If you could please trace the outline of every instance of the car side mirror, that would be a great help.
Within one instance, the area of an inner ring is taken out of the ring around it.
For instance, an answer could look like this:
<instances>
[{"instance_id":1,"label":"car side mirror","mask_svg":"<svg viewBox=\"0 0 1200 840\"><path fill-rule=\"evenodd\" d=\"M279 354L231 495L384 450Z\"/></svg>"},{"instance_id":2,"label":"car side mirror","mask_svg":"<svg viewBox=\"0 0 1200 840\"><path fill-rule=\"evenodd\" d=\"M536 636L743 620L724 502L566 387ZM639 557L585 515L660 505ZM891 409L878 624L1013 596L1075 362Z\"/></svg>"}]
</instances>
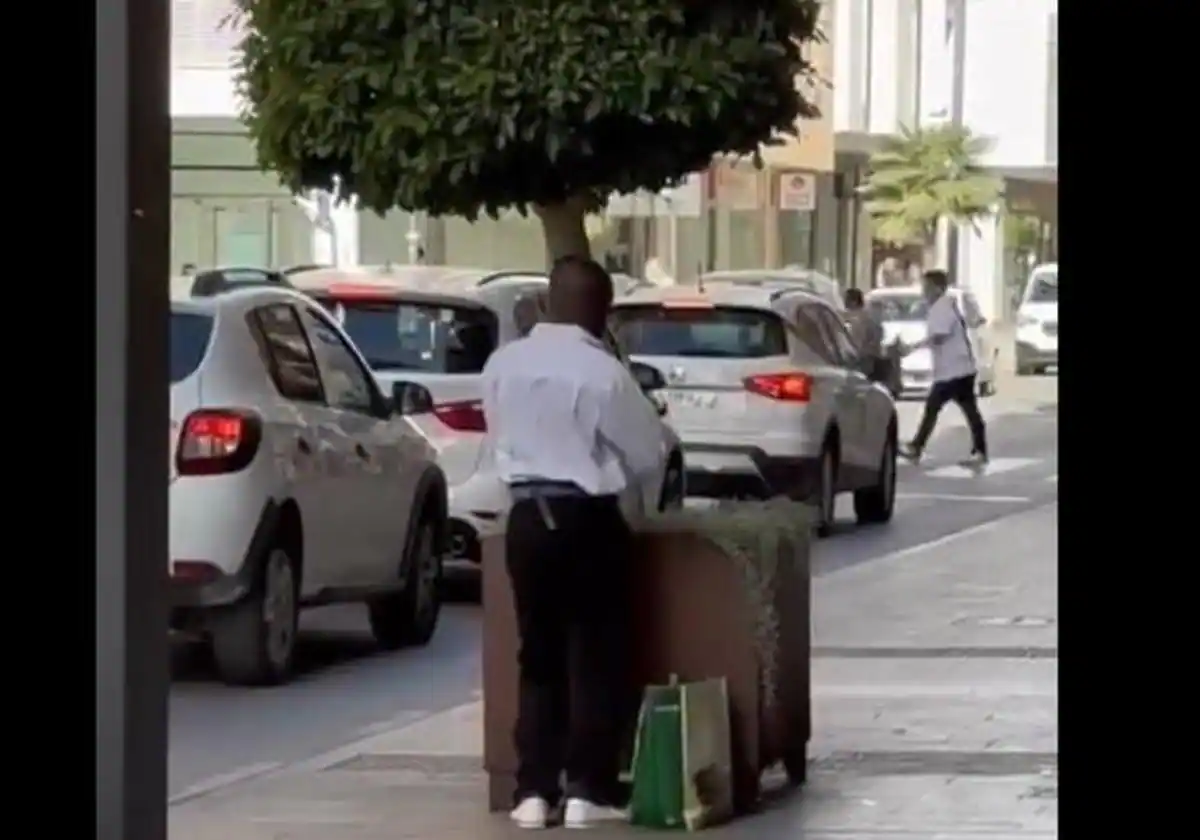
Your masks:
<instances>
[{"instance_id":1,"label":"car side mirror","mask_svg":"<svg viewBox=\"0 0 1200 840\"><path fill-rule=\"evenodd\" d=\"M433 410L433 398L429 389L422 385L411 381L396 381L392 387L392 400L395 413L400 416L408 416L428 413Z\"/></svg>"},{"instance_id":2,"label":"car side mirror","mask_svg":"<svg viewBox=\"0 0 1200 840\"><path fill-rule=\"evenodd\" d=\"M663 374L658 368L641 362L633 361L630 365L630 371L641 390L647 393L665 388L667 383Z\"/></svg>"}]
</instances>

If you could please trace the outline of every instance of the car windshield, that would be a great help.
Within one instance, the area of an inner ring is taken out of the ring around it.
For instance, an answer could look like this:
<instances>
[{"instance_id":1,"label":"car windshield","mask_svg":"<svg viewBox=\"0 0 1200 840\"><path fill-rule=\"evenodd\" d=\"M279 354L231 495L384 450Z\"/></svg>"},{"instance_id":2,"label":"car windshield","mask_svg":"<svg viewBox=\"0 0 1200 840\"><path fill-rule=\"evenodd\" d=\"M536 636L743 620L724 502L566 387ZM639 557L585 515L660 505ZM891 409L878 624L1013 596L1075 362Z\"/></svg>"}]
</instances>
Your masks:
<instances>
[{"instance_id":1,"label":"car windshield","mask_svg":"<svg viewBox=\"0 0 1200 840\"><path fill-rule=\"evenodd\" d=\"M497 344L497 323L490 311L474 307L392 300L360 300L325 296L317 298L338 320L374 371L404 370L458 374L479 373Z\"/></svg>"},{"instance_id":2,"label":"car windshield","mask_svg":"<svg viewBox=\"0 0 1200 840\"><path fill-rule=\"evenodd\" d=\"M614 310L609 324L622 349L632 355L673 356L723 358L757 358L788 354L786 331L780 319L775 313L761 310L726 307L696 309L650 306L623 306Z\"/></svg>"},{"instance_id":3,"label":"car windshield","mask_svg":"<svg viewBox=\"0 0 1200 840\"><path fill-rule=\"evenodd\" d=\"M187 378L198 368L207 351L213 327L213 318L208 315L196 313L172 312L170 322L169 336L170 346L169 370L171 383L177 383Z\"/></svg>"},{"instance_id":4,"label":"car windshield","mask_svg":"<svg viewBox=\"0 0 1200 840\"><path fill-rule=\"evenodd\" d=\"M1031 287L1026 300L1031 303L1058 303L1058 284L1056 271L1037 272L1030 280Z\"/></svg>"},{"instance_id":5,"label":"car windshield","mask_svg":"<svg viewBox=\"0 0 1200 840\"><path fill-rule=\"evenodd\" d=\"M868 309L881 323L904 322L922 322L926 320L928 306L924 298L918 294L908 295L900 295L890 294L870 297L867 302Z\"/></svg>"}]
</instances>

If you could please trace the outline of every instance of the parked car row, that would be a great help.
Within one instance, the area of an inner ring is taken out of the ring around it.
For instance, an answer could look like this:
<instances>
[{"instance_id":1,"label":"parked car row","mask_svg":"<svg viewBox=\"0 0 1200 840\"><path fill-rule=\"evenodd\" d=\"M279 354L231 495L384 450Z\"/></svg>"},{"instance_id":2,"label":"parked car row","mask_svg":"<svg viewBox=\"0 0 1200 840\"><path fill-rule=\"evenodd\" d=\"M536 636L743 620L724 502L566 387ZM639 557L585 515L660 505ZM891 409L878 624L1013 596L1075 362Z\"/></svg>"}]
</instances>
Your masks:
<instances>
[{"instance_id":1,"label":"parked car row","mask_svg":"<svg viewBox=\"0 0 1200 840\"><path fill-rule=\"evenodd\" d=\"M287 680L294 662L299 611L308 606L363 601L377 642L387 648L427 643L436 631L445 561L477 570L480 538L500 532L506 493L488 465L479 390L481 367L495 347L517 337L516 301L538 294L548 283L542 274L436 271L409 278L368 271L347 275L320 269L278 272L232 267L171 281L170 566L173 590L172 629L208 640L222 679L234 684L271 684ZM638 510L680 505L684 494L681 446L673 431L664 423L662 468L631 502ZM634 375L649 388L662 384L656 370L635 368Z\"/></svg>"},{"instance_id":2,"label":"parked car row","mask_svg":"<svg viewBox=\"0 0 1200 840\"><path fill-rule=\"evenodd\" d=\"M478 574L481 540L502 533L508 496L492 467L481 403L481 370L494 349L523 335L541 315L548 278L541 273L420 266L332 268L305 266L281 272L229 267L172 280L171 363L171 570L174 592L172 627L210 641L221 677L235 684L284 682L292 670L299 610L336 602L364 602L375 637L383 647L428 643L436 629L445 574ZM812 272L790 271L707 274L695 287L660 287L623 277L606 339L662 415L662 467L626 501L632 514L681 506L686 497L706 499L789 496L816 504L822 536L832 528L835 496L850 492L860 522L888 522L895 504L897 424L893 398L860 357L844 325L836 283Z\"/></svg>"}]
</instances>

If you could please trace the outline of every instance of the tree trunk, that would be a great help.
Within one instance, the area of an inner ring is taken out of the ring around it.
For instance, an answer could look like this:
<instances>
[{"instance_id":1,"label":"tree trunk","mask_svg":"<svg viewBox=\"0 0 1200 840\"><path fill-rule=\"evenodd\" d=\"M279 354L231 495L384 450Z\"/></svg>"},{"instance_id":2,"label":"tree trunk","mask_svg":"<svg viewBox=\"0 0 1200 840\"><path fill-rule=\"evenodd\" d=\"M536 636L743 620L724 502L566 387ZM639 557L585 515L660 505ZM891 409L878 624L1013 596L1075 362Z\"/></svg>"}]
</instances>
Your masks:
<instances>
[{"instance_id":1,"label":"tree trunk","mask_svg":"<svg viewBox=\"0 0 1200 840\"><path fill-rule=\"evenodd\" d=\"M585 208L583 200L570 199L563 203L555 205L539 206L535 210L542 223L546 248L548 269L558 258L569 256L590 258L590 244L585 228Z\"/></svg>"}]
</instances>

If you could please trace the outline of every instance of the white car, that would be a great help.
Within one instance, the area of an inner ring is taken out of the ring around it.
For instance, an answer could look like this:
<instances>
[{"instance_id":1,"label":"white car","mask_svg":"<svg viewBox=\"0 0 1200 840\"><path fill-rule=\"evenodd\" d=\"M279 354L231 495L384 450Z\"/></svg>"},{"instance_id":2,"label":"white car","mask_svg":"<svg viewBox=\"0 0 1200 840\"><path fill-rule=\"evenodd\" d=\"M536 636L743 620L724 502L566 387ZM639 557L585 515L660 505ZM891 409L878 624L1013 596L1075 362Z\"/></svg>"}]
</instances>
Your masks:
<instances>
[{"instance_id":1,"label":"white car","mask_svg":"<svg viewBox=\"0 0 1200 840\"><path fill-rule=\"evenodd\" d=\"M780 291L787 289L803 291L820 298L837 311L844 308L841 285L837 280L816 270L793 266L780 269L725 270L706 273L701 276L699 284L703 287L718 283L729 283L742 286L752 286Z\"/></svg>"},{"instance_id":2,"label":"white car","mask_svg":"<svg viewBox=\"0 0 1200 840\"><path fill-rule=\"evenodd\" d=\"M170 564L173 630L208 639L221 677L233 684L271 684L287 680L294 661L300 608L350 600L367 603L373 635L384 648L429 643L439 620L443 547L448 539L446 479L426 441L378 387L360 353L341 328L318 304L273 278L224 291L219 284L202 283L208 272L195 280L203 295L173 294L170 325Z\"/></svg>"},{"instance_id":3,"label":"white car","mask_svg":"<svg viewBox=\"0 0 1200 840\"><path fill-rule=\"evenodd\" d=\"M866 296L866 308L882 323L885 347L899 340L908 345L915 344L927 336L926 318L928 306L920 287L886 287L872 290ZM977 385L979 396L986 397L996 393L998 349L974 294L968 290L952 288L946 292L953 296L966 325L977 367ZM909 353L901 359L900 383L902 395L916 395L927 393L932 385L932 356L927 347Z\"/></svg>"},{"instance_id":4,"label":"white car","mask_svg":"<svg viewBox=\"0 0 1200 840\"><path fill-rule=\"evenodd\" d=\"M1057 263L1036 266L1025 288L1017 314L1017 329L1015 341L1016 373L1020 375L1043 373L1049 368L1058 366L1058 294Z\"/></svg>"},{"instance_id":5,"label":"white car","mask_svg":"<svg viewBox=\"0 0 1200 840\"><path fill-rule=\"evenodd\" d=\"M449 485L450 535L446 572L476 574L481 557L480 540L503 533L509 495L493 471L484 445L486 428L481 399L480 374L493 349L519 337L514 311L518 301L544 291L549 280L541 273L418 266L293 273L288 279L327 308L362 350L379 383L400 402L411 402L406 393L414 383L433 398L429 413L412 415L412 420L434 448ZM682 454L677 436L664 424L663 470L643 486L639 505L645 509L683 504Z\"/></svg>"},{"instance_id":6,"label":"white car","mask_svg":"<svg viewBox=\"0 0 1200 840\"><path fill-rule=\"evenodd\" d=\"M833 525L835 495L852 492L859 522L888 522L894 510L898 423L893 400L884 386L869 379L839 312L821 297L794 288L718 283L699 289L683 286L637 289L615 302L610 324L617 339L632 358L658 367L665 376L670 419L683 442L688 496L711 498L761 498L782 494L816 503L820 512L818 533L827 534Z\"/></svg>"}]
</instances>

